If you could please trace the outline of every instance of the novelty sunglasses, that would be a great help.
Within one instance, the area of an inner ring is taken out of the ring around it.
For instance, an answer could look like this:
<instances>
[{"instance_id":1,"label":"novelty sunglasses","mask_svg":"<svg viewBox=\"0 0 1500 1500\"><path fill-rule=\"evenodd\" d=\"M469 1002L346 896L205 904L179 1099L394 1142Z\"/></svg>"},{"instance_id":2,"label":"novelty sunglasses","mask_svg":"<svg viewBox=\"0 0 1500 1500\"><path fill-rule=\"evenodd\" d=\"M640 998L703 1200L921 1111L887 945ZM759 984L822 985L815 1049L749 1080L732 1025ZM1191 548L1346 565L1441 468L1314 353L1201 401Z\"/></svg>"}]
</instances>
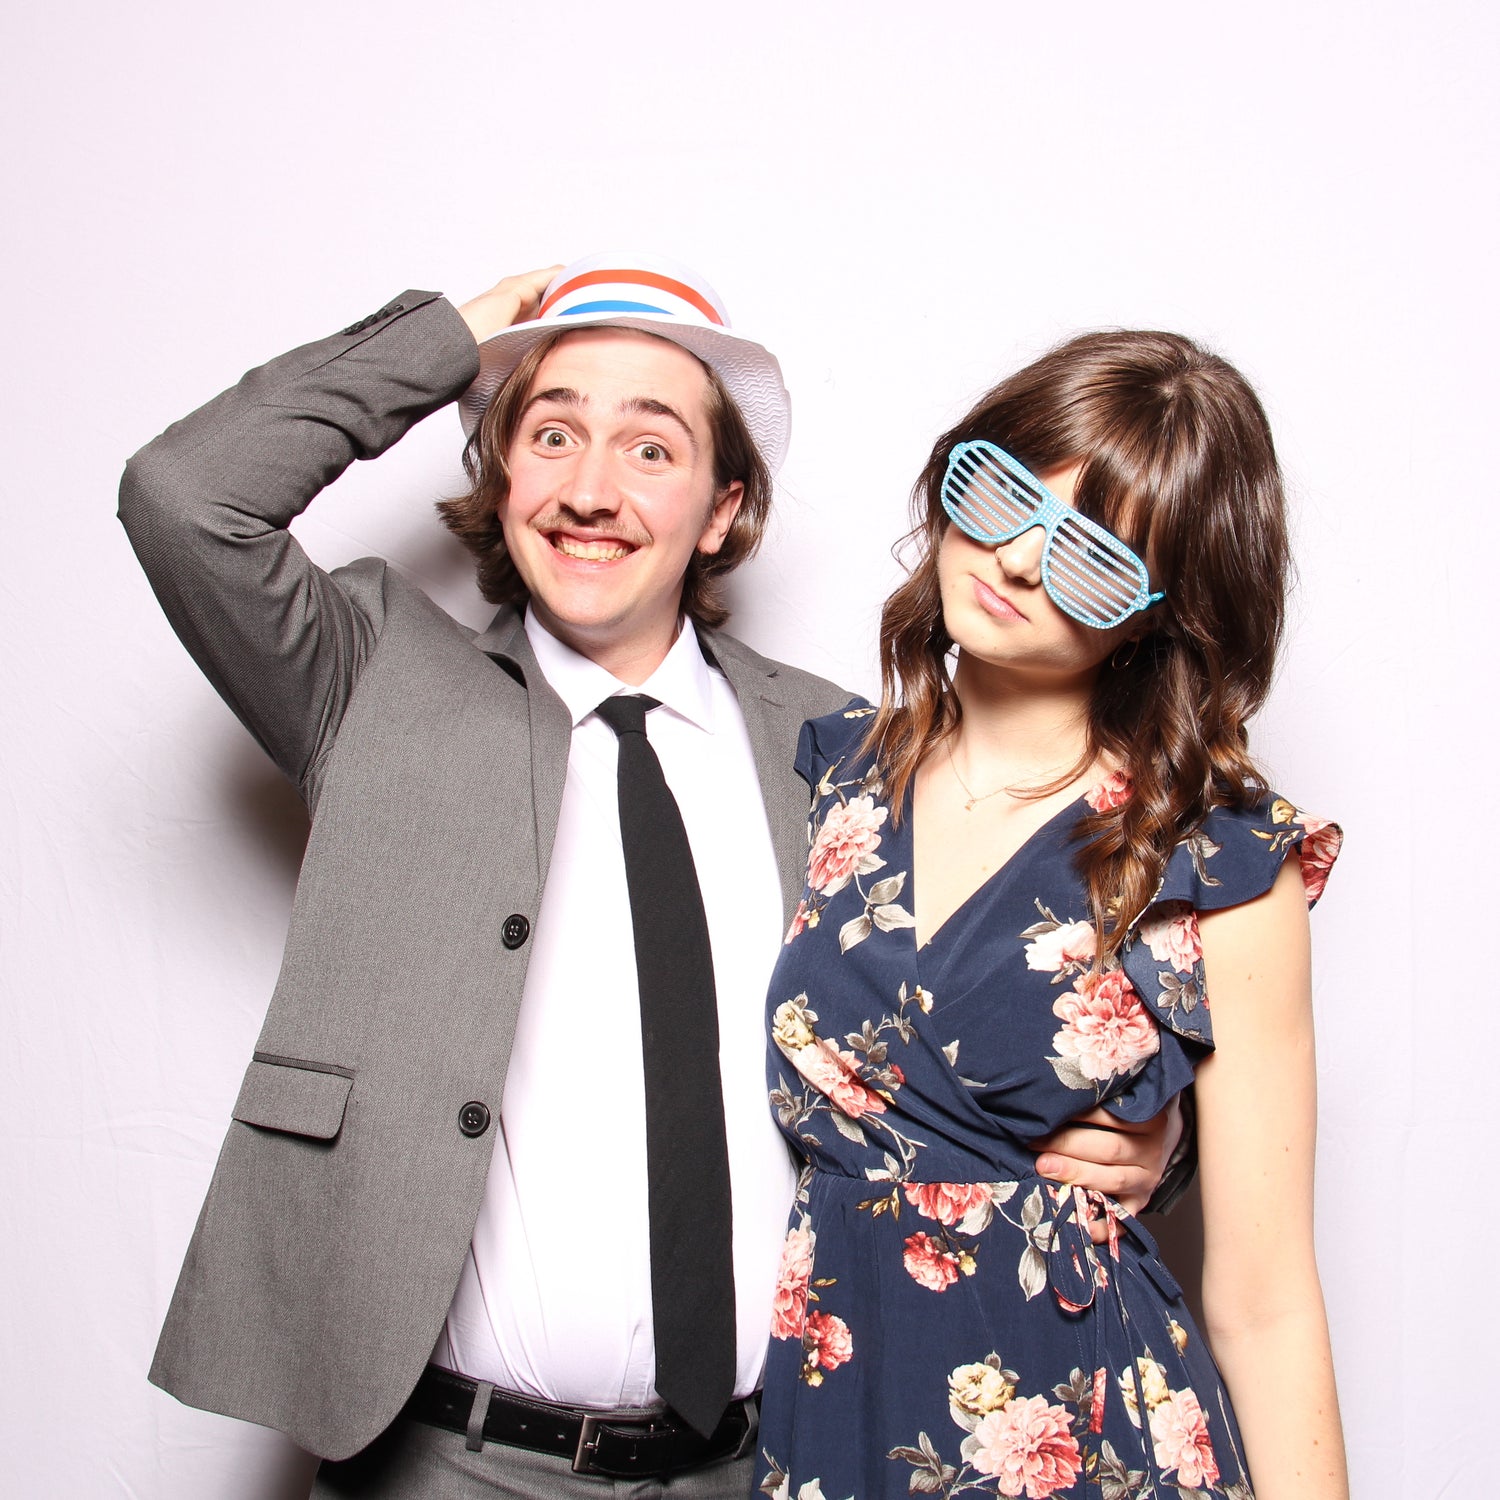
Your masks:
<instances>
[{"instance_id":1,"label":"novelty sunglasses","mask_svg":"<svg viewBox=\"0 0 1500 1500\"><path fill-rule=\"evenodd\" d=\"M1046 531L1041 562L1042 583L1049 596L1062 611L1086 626L1107 630L1164 598L1163 592L1150 592L1148 571L1143 561L1112 533L1062 502L1010 454L986 440L961 441L952 451L939 496L945 512L964 534L991 548L1011 541L1038 524Z\"/></svg>"}]
</instances>

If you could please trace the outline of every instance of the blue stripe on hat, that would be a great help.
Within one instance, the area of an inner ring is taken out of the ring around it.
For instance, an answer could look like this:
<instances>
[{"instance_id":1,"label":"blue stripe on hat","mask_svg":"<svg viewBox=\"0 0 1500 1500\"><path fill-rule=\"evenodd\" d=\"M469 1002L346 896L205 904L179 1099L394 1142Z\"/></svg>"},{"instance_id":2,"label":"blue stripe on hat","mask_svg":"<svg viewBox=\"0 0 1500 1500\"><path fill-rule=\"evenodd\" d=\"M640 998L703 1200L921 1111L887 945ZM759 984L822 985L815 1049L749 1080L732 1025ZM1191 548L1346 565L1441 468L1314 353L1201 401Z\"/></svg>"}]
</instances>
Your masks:
<instances>
[{"instance_id":1,"label":"blue stripe on hat","mask_svg":"<svg viewBox=\"0 0 1500 1500\"><path fill-rule=\"evenodd\" d=\"M647 313L669 316L674 316L666 309L639 302L606 299L580 304L559 312L558 316L563 317L600 312Z\"/></svg>"}]
</instances>

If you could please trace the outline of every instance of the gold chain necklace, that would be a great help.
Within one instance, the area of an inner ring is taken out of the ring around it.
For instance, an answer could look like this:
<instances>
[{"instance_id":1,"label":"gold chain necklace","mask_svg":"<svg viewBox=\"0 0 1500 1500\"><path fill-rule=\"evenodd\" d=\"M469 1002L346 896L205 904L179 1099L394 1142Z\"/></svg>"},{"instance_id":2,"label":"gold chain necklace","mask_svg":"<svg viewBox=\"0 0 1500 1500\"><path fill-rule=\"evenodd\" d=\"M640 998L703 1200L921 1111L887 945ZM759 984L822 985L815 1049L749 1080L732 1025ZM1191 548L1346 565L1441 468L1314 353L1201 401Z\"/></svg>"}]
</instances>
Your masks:
<instances>
[{"instance_id":1,"label":"gold chain necklace","mask_svg":"<svg viewBox=\"0 0 1500 1500\"><path fill-rule=\"evenodd\" d=\"M983 794L975 794L958 770L952 749L952 740L945 742L945 748L950 768L965 795L964 812L971 812L976 805L1002 793L1016 794L1016 788L1011 785L1003 785Z\"/></svg>"},{"instance_id":2,"label":"gold chain necklace","mask_svg":"<svg viewBox=\"0 0 1500 1500\"><path fill-rule=\"evenodd\" d=\"M1003 785L990 792L979 795L974 794L958 770L952 751L952 744L950 739L945 746L948 760L952 771L967 799L964 805L965 813L971 812L977 804L1010 789Z\"/></svg>"}]
</instances>

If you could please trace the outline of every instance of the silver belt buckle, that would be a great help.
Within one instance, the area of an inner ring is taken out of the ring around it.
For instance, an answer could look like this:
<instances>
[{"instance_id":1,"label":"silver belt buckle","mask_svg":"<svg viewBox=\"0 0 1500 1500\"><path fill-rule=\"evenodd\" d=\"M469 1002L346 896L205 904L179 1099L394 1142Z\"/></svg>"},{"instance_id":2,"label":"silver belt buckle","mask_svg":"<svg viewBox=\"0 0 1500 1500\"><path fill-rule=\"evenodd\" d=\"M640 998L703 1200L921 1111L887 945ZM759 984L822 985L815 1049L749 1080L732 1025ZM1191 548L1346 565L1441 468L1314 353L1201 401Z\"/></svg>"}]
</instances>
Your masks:
<instances>
[{"instance_id":1,"label":"silver belt buckle","mask_svg":"<svg viewBox=\"0 0 1500 1500\"><path fill-rule=\"evenodd\" d=\"M594 1456L597 1449L599 1429L611 1414L586 1414L582 1415L579 1437L571 1467L573 1472L583 1474L595 1473ZM751 1395L740 1402L746 1421L745 1432L730 1457L738 1459L749 1455L753 1452L759 1424L759 1404L757 1396ZM646 1417L647 1434L655 1429L655 1421L651 1416Z\"/></svg>"},{"instance_id":2,"label":"silver belt buckle","mask_svg":"<svg viewBox=\"0 0 1500 1500\"><path fill-rule=\"evenodd\" d=\"M597 1448L598 1434L601 1419L596 1415L585 1414L582 1418L579 1437L572 1463L572 1472L583 1474L594 1473L593 1454Z\"/></svg>"}]
</instances>

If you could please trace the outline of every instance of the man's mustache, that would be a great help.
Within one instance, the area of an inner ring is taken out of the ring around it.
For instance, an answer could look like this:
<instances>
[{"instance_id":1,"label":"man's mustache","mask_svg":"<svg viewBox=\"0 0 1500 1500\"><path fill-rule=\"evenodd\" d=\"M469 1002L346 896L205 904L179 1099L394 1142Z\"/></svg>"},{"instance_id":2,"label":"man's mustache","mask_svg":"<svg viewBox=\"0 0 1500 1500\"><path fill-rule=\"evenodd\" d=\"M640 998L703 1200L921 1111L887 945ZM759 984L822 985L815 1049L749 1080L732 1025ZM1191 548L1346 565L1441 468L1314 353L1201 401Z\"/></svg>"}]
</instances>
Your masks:
<instances>
[{"instance_id":1,"label":"man's mustache","mask_svg":"<svg viewBox=\"0 0 1500 1500\"><path fill-rule=\"evenodd\" d=\"M590 540L605 541L619 541L635 547L647 546L652 539L644 530L610 519L587 518L565 507L559 507L530 521L531 529L542 532L564 531Z\"/></svg>"}]
</instances>

